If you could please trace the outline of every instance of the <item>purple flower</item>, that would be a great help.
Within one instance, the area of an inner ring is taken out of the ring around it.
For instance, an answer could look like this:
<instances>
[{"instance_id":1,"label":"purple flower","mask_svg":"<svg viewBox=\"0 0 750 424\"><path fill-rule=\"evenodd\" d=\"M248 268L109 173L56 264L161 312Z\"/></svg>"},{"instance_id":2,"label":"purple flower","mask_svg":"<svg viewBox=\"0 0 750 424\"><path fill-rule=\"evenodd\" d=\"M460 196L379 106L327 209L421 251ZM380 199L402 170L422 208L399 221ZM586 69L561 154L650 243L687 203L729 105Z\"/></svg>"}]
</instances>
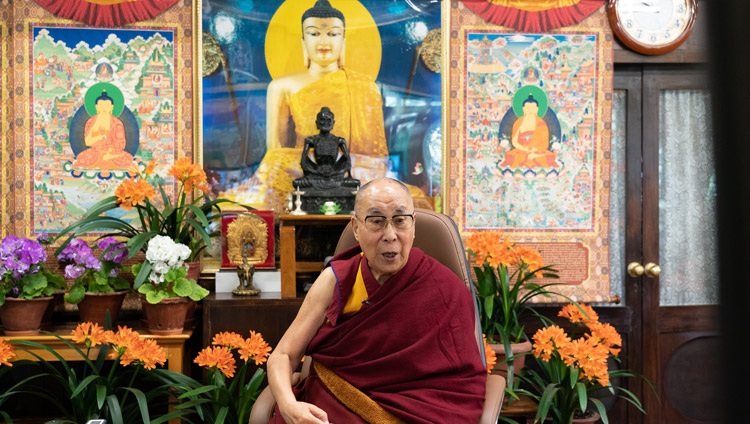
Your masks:
<instances>
[{"instance_id":1,"label":"purple flower","mask_svg":"<svg viewBox=\"0 0 750 424\"><path fill-rule=\"evenodd\" d=\"M52 241L50 235L47 233L41 233L37 238L37 242L44 245L50 244Z\"/></svg>"},{"instance_id":2,"label":"purple flower","mask_svg":"<svg viewBox=\"0 0 750 424\"><path fill-rule=\"evenodd\" d=\"M82 275L86 272L86 268L85 267L73 264L70 264L65 267L65 277L67 278L76 279Z\"/></svg>"},{"instance_id":3,"label":"purple flower","mask_svg":"<svg viewBox=\"0 0 750 424\"><path fill-rule=\"evenodd\" d=\"M114 237L107 237L102 239L98 243L98 247L103 251L102 260L109 261L119 264L123 262L128 257L128 251L125 244L116 240Z\"/></svg>"},{"instance_id":4,"label":"purple flower","mask_svg":"<svg viewBox=\"0 0 750 424\"><path fill-rule=\"evenodd\" d=\"M41 270L41 265L46 261L47 255L45 248L39 242L28 239L9 235L0 242L0 269L4 275L10 272L14 280L18 280L29 274L35 273Z\"/></svg>"}]
</instances>

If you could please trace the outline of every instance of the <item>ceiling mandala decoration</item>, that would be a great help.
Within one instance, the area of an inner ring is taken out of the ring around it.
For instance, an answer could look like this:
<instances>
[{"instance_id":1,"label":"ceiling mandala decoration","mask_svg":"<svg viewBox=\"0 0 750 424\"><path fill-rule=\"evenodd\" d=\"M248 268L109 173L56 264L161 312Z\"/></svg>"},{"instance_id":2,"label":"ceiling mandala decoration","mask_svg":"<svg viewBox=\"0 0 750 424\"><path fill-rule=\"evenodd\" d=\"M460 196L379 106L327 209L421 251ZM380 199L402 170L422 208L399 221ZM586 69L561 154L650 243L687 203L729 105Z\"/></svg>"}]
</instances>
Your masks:
<instances>
[{"instance_id":1,"label":"ceiling mandala decoration","mask_svg":"<svg viewBox=\"0 0 750 424\"><path fill-rule=\"evenodd\" d=\"M177 0L35 0L35 2L54 15L60 17L70 19L90 25L100 27L120 27L130 23L152 19L179 1Z\"/></svg>"},{"instance_id":2,"label":"ceiling mandala decoration","mask_svg":"<svg viewBox=\"0 0 750 424\"><path fill-rule=\"evenodd\" d=\"M559 28L577 24L604 5L605 0L462 0L463 4L468 8L488 22L498 25L515 29L520 32L535 33L543 33Z\"/></svg>"}]
</instances>

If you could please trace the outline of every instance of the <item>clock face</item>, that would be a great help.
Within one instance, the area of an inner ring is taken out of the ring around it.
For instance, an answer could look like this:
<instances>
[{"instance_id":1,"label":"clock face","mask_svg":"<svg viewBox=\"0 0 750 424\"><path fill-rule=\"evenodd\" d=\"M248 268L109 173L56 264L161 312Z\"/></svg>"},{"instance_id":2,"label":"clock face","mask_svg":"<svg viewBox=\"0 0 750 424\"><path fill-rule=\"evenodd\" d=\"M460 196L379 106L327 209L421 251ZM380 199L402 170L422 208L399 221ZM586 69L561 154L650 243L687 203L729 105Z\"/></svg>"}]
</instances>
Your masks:
<instances>
[{"instance_id":1,"label":"clock face","mask_svg":"<svg viewBox=\"0 0 750 424\"><path fill-rule=\"evenodd\" d=\"M625 45L641 53L650 54L660 54L673 50L685 41L692 29L697 11L697 5L696 0L610 0L608 7L609 16L614 32Z\"/></svg>"}]
</instances>

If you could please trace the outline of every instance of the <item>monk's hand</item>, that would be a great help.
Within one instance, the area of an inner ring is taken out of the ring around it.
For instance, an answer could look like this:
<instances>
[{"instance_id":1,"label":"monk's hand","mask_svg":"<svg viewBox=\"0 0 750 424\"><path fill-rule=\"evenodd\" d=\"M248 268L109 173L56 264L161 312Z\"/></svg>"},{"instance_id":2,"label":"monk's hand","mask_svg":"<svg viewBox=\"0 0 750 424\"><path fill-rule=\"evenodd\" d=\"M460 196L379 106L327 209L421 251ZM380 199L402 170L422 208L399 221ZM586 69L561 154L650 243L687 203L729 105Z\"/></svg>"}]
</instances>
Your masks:
<instances>
[{"instance_id":1,"label":"monk's hand","mask_svg":"<svg viewBox=\"0 0 750 424\"><path fill-rule=\"evenodd\" d=\"M292 424L331 424L328 420L327 413L320 408L312 404L298 401L281 411L283 417L286 422Z\"/></svg>"}]
</instances>

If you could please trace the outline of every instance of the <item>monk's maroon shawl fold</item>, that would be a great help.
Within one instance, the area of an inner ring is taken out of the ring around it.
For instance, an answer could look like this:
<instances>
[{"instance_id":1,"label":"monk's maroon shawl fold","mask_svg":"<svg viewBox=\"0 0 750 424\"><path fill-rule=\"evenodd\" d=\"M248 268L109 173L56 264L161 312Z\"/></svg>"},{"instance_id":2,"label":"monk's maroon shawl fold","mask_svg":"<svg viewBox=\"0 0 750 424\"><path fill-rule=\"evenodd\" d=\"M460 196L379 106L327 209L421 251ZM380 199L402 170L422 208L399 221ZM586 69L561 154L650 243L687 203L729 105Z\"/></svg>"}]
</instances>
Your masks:
<instances>
[{"instance_id":1,"label":"monk's maroon shawl fold","mask_svg":"<svg viewBox=\"0 0 750 424\"><path fill-rule=\"evenodd\" d=\"M362 391L388 411L408 423L476 423L481 415L487 375L479 353L475 336L473 299L465 284L446 267L416 248L412 249L406 266L380 286L372 275L359 249L355 247L332 259L331 265L337 279L337 285L327 315L328 320L310 342L307 354ZM364 279L370 295L359 312L345 316L340 315L355 279L360 259ZM333 422L337 422L335 417L328 417Z\"/></svg>"}]
</instances>

